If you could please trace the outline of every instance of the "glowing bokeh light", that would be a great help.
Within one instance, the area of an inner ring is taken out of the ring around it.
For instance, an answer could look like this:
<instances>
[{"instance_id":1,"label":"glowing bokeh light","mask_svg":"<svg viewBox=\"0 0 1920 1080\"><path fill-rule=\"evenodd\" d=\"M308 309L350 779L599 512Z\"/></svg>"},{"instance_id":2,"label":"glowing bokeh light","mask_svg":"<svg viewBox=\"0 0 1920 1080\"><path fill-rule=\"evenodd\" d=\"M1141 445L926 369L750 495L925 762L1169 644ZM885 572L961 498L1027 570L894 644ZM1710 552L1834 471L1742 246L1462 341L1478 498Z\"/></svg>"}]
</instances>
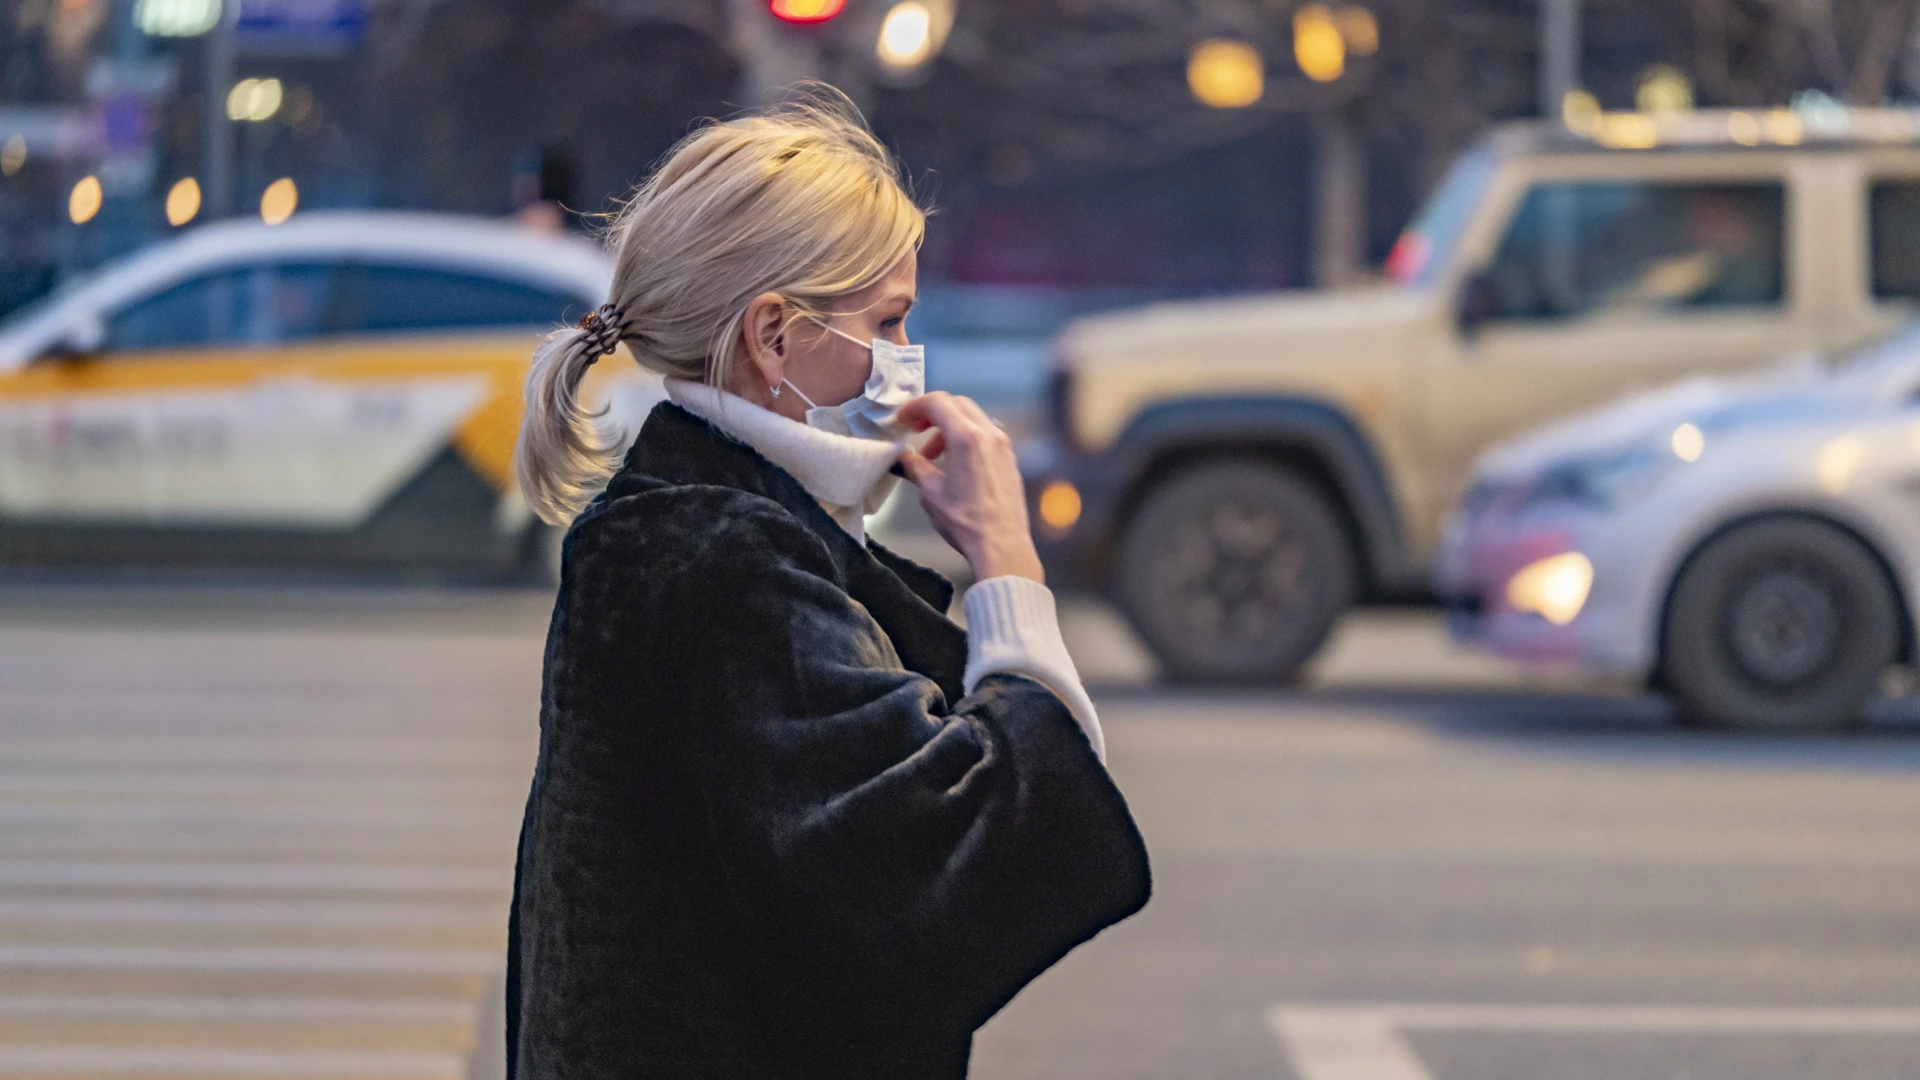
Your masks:
<instances>
[{"instance_id":1,"label":"glowing bokeh light","mask_svg":"<svg viewBox=\"0 0 1920 1080\"><path fill-rule=\"evenodd\" d=\"M101 208L103 201L103 190L100 180L93 174L84 177L74 185L69 197L68 208L70 219L76 224L85 224L94 218Z\"/></svg>"},{"instance_id":2,"label":"glowing bokeh light","mask_svg":"<svg viewBox=\"0 0 1920 1080\"><path fill-rule=\"evenodd\" d=\"M1602 115L1602 109L1596 96L1588 90L1574 89L1567 92L1562 98L1561 115L1564 125L1571 131L1580 135L1592 135Z\"/></svg>"},{"instance_id":3,"label":"glowing bokeh light","mask_svg":"<svg viewBox=\"0 0 1920 1080\"><path fill-rule=\"evenodd\" d=\"M218 25L223 11L223 0L137 0L133 10L133 23L143 34L156 37L187 38L203 35Z\"/></svg>"},{"instance_id":4,"label":"glowing bokeh light","mask_svg":"<svg viewBox=\"0 0 1920 1080\"><path fill-rule=\"evenodd\" d=\"M934 42L934 20L932 10L919 0L903 0L889 10L883 21L877 46L877 56L886 65L901 68L915 67L925 62L932 54Z\"/></svg>"},{"instance_id":5,"label":"glowing bokeh light","mask_svg":"<svg viewBox=\"0 0 1920 1080\"><path fill-rule=\"evenodd\" d=\"M196 178L186 177L175 182L169 190L165 202L165 214L170 225L177 227L184 225L196 217L201 207L202 194Z\"/></svg>"},{"instance_id":6,"label":"glowing bokeh light","mask_svg":"<svg viewBox=\"0 0 1920 1080\"><path fill-rule=\"evenodd\" d=\"M298 204L298 190L292 178L281 178L270 184L263 193L260 205L260 216L267 225L278 225L287 220L294 212Z\"/></svg>"},{"instance_id":7,"label":"glowing bokeh light","mask_svg":"<svg viewBox=\"0 0 1920 1080\"><path fill-rule=\"evenodd\" d=\"M1055 480L1043 489L1038 501L1038 509L1041 520L1050 529L1063 533L1073 527L1079 519L1082 511L1082 498L1072 483L1062 480Z\"/></svg>"},{"instance_id":8,"label":"glowing bokeh light","mask_svg":"<svg viewBox=\"0 0 1920 1080\"><path fill-rule=\"evenodd\" d=\"M1684 462L1695 462L1702 456L1705 446L1705 438L1700 428L1691 423L1681 423L1673 432L1670 439L1670 448L1675 456Z\"/></svg>"},{"instance_id":9,"label":"glowing bokeh light","mask_svg":"<svg viewBox=\"0 0 1920 1080\"><path fill-rule=\"evenodd\" d=\"M1335 21L1348 51L1357 56L1370 56L1377 52L1379 45L1379 29L1377 19L1368 8L1350 5L1335 12Z\"/></svg>"},{"instance_id":10,"label":"glowing bokeh light","mask_svg":"<svg viewBox=\"0 0 1920 1080\"><path fill-rule=\"evenodd\" d=\"M1199 43L1191 53L1187 70L1189 89L1197 101L1212 108L1243 108L1258 102L1264 94L1264 63L1258 51L1244 42L1226 39L1211 39Z\"/></svg>"},{"instance_id":11,"label":"glowing bokeh light","mask_svg":"<svg viewBox=\"0 0 1920 1080\"><path fill-rule=\"evenodd\" d=\"M817 23L826 21L839 14L844 8L845 0L770 0L769 9L774 16L784 21L795 23Z\"/></svg>"},{"instance_id":12,"label":"glowing bokeh light","mask_svg":"<svg viewBox=\"0 0 1920 1080\"><path fill-rule=\"evenodd\" d=\"M1867 443L1857 435L1841 435L1827 442L1817 454L1816 471L1820 487L1830 495L1841 496L1847 492L1854 474L1867 458Z\"/></svg>"},{"instance_id":13,"label":"glowing bokeh light","mask_svg":"<svg viewBox=\"0 0 1920 1080\"><path fill-rule=\"evenodd\" d=\"M230 91L226 103L226 109L229 119L236 121L264 121L271 118L280 110L284 97L283 85L277 78L255 79L249 78L238 81Z\"/></svg>"},{"instance_id":14,"label":"glowing bokeh light","mask_svg":"<svg viewBox=\"0 0 1920 1080\"><path fill-rule=\"evenodd\" d=\"M1345 72L1347 46L1332 13L1322 4L1309 4L1296 11L1293 20L1295 58L1302 73L1315 82L1331 82L1340 78Z\"/></svg>"},{"instance_id":15,"label":"glowing bokeh light","mask_svg":"<svg viewBox=\"0 0 1920 1080\"><path fill-rule=\"evenodd\" d=\"M28 156L28 146L23 135L16 133L8 138L0 149L0 175L12 176L25 166Z\"/></svg>"},{"instance_id":16,"label":"glowing bokeh light","mask_svg":"<svg viewBox=\"0 0 1920 1080\"><path fill-rule=\"evenodd\" d=\"M1669 64L1656 64L1643 71L1637 79L1635 95L1636 107L1643 112L1655 114L1679 113L1691 111L1695 103L1694 89L1691 81L1683 71Z\"/></svg>"},{"instance_id":17,"label":"glowing bokeh light","mask_svg":"<svg viewBox=\"0 0 1920 1080\"><path fill-rule=\"evenodd\" d=\"M1523 568L1510 579L1507 590L1508 604L1517 611L1539 614L1557 627L1570 624L1583 608L1592 584L1593 568L1589 559L1580 552L1567 552L1539 560Z\"/></svg>"}]
</instances>

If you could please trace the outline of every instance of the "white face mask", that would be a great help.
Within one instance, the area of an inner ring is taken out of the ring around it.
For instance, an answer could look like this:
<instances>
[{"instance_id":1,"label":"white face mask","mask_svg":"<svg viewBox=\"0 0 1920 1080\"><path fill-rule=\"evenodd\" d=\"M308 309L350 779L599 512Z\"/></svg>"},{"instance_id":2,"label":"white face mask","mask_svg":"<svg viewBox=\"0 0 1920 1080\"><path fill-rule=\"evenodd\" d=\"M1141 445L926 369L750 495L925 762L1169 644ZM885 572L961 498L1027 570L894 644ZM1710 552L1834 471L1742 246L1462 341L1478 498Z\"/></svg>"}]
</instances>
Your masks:
<instances>
[{"instance_id":1,"label":"white face mask","mask_svg":"<svg viewBox=\"0 0 1920 1080\"><path fill-rule=\"evenodd\" d=\"M901 346L877 337L871 341L871 371L862 393L838 405L819 406L795 385L783 378L782 385L792 389L810 406L806 414L807 426L837 434L886 442L902 442L913 433L897 420L897 412L909 401L925 393L924 345ZM869 344L816 319L824 329L858 344Z\"/></svg>"}]
</instances>

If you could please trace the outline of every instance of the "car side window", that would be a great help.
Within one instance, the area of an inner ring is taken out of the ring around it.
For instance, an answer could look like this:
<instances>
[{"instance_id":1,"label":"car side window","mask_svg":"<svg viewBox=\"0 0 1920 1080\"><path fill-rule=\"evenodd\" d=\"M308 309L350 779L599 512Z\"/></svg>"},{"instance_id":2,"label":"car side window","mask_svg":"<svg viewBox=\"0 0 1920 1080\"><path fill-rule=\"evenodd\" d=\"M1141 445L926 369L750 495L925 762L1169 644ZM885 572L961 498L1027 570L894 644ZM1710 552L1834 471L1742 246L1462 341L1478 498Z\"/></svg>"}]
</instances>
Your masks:
<instances>
[{"instance_id":1,"label":"car side window","mask_svg":"<svg viewBox=\"0 0 1920 1080\"><path fill-rule=\"evenodd\" d=\"M1509 320L1562 320L1615 315L1779 306L1784 300L1784 185L1776 182L1728 184L1629 182L1541 184L1530 190L1511 223L1490 271L1491 318Z\"/></svg>"},{"instance_id":2,"label":"car side window","mask_svg":"<svg viewBox=\"0 0 1920 1080\"><path fill-rule=\"evenodd\" d=\"M327 332L332 315L336 269L326 264L258 264L225 269L191 278L129 304L108 318L105 347L110 351L272 346L309 339Z\"/></svg>"},{"instance_id":3,"label":"car side window","mask_svg":"<svg viewBox=\"0 0 1920 1080\"><path fill-rule=\"evenodd\" d=\"M1920 300L1920 178L1875 183L1870 191L1872 283L1873 296L1880 299Z\"/></svg>"},{"instance_id":4,"label":"car side window","mask_svg":"<svg viewBox=\"0 0 1920 1080\"><path fill-rule=\"evenodd\" d=\"M348 332L381 333L510 327L548 328L576 318L588 308L583 301L561 291L476 273L421 266L366 264L355 268L349 313L344 319Z\"/></svg>"}]
</instances>

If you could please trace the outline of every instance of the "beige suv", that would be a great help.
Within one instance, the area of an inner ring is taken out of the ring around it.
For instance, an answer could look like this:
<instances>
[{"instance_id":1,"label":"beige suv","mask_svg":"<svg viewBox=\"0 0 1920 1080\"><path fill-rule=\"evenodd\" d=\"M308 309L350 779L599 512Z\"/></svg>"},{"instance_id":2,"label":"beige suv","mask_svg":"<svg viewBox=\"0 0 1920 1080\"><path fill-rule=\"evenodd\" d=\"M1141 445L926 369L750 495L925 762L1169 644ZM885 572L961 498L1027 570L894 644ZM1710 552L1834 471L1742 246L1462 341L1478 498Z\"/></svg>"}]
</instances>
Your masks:
<instances>
[{"instance_id":1,"label":"beige suv","mask_svg":"<svg viewBox=\"0 0 1920 1080\"><path fill-rule=\"evenodd\" d=\"M1342 611L1357 601L1423 597L1441 520L1483 447L1551 417L1679 376L1759 365L1793 353L1844 347L1884 334L1908 318L1920 296L1920 112L1830 110L1600 115L1585 132L1538 122L1501 127L1464 155L1391 255L1388 285L1358 290L1164 304L1075 321L1058 339L1050 436L1024 448L1036 530L1055 582L1111 594L1175 678L1285 681L1315 652Z\"/></svg>"}]
</instances>

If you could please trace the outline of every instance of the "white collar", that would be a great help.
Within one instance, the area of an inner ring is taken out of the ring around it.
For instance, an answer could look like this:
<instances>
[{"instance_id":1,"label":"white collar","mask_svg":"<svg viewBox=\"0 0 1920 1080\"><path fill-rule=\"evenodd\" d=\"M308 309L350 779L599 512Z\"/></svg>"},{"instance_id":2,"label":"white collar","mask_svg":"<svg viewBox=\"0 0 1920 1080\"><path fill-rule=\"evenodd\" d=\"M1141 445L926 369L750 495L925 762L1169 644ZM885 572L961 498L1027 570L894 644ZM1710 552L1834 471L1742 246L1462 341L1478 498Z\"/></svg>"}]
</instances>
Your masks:
<instances>
[{"instance_id":1,"label":"white collar","mask_svg":"<svg viewBox=\"0 0 1920 1080\"><path fill-rule=\"evenodd\" d=\"M856 540L865 540L862 516L890 491L894 479L888 471L899 458L899 446L823 431L765 409L741 397L700 382L667 377L665 384L669 399L754 449L794 477Z\"/></svg>"}]
</instances>

